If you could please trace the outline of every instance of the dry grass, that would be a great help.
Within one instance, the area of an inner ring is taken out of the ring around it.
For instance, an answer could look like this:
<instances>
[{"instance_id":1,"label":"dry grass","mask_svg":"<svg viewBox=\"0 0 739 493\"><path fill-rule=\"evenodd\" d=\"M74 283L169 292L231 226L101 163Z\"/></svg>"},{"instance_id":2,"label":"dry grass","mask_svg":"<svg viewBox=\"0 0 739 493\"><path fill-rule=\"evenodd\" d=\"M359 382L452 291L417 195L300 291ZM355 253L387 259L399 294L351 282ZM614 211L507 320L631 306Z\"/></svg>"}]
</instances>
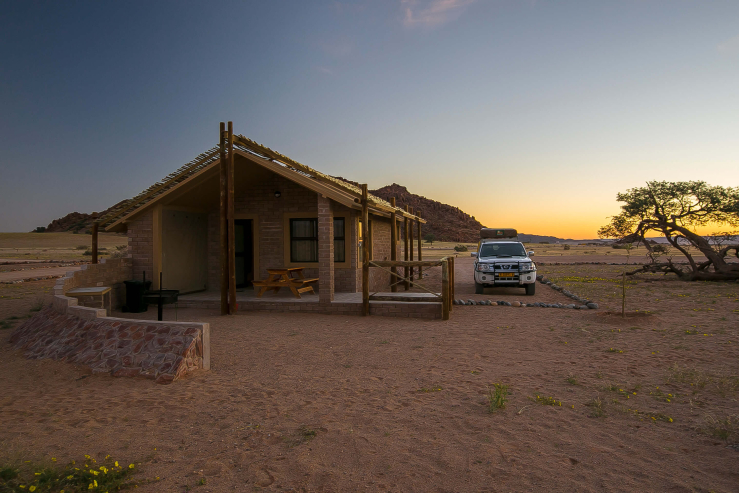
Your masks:
<instances>
[{"instance_id":1,"label":"dry grass","mask_svg":"<svg viewBox=\"0 0 739 493\"><path fill-rule=\"evenodd\" d=\"M83 259L82 252L91 245L91 235L64 233L0 233L0 258L27 259ZM99 245L100 249L115 250L121 246L127 245L127 236L110 233L99 233Z\"/></svg>"}]
</instances>

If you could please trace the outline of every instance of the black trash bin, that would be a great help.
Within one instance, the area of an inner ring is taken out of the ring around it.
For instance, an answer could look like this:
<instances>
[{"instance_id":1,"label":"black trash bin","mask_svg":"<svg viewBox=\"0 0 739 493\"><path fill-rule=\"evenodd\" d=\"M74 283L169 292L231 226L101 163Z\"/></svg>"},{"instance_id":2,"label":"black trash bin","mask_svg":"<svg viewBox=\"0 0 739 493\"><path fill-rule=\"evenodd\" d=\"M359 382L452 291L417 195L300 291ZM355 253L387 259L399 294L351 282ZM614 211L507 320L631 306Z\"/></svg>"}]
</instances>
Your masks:
<instances>
[{"instance_id":1,"label":"black trash bin","mask_svg":"<svg viewBox=\"0 0 739 493\"><path fill-rule=\"evenodd\" d=\"M135 313L139 313L147 311L148 305L145 300L144 295L151 287L151 281L141 280L128 280L124 282L126 289L126 304L125 306L128 312Z\"/></svg>"}]
</instances>

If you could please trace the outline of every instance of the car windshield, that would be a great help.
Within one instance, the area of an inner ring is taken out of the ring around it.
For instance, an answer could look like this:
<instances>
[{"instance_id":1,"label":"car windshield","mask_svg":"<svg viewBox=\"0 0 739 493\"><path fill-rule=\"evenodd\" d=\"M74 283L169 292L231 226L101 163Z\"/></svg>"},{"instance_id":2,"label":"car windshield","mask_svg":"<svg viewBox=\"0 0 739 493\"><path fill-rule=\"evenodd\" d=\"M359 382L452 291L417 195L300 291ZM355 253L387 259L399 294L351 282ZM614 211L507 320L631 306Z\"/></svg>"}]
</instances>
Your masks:
<instances>
[{"instance_id":1,"label":"car windshield","mask_svg":"<svg viewBox=\"0 0 739 493\"><path fill-rule=\"evenodd\" d=\"M497 243L493 244L483 244L479 255L481 258L490 257L503 257L522 256L526 256L525 248L519 243Z\"/></svg>"}]
</instances>

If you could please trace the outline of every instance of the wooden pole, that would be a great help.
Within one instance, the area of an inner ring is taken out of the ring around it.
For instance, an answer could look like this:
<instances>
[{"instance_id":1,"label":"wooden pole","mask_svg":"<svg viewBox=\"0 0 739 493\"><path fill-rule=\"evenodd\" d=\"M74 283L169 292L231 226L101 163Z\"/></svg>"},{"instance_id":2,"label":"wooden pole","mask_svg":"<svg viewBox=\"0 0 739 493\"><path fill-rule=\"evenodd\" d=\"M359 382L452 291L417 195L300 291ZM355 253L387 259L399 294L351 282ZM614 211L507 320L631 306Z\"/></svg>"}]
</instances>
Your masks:
<instances>
[{"instance_id":1,"label":"wooden pole","mask_svg":"<svg viewBox=\"0 0 739 493\"><path fill-rule=\"evenodd\" d=\"M391 261L397 261L397 219L395 210L396 204L396 200L393 196L390 200L391 205L393 209L393 212L391 212ZM391 274L390 283L391 281L391 292L397 292L397 278ZM395 267L392 267L392 272L396 273L397 271Z\"/></svg>"},{"instance_id":2,"label":"wooden pole","mask_svg":"<svg viewBox=\"0 0 739 493\"><path fill-rule=\"evenodd\" d=\"M98 222L93 222L92 229L91 249L92 257L92 264L98 264L98 232L99 226Z\"/></svg>"},{"instance_id":3,"label":"wooden pole","mask_svg":"<svg viewBox=\"0 0 739 493\"><path fill-rule=\"evenodd\" d=\"M408 223L409 225L408 217L404 214L404 260L409 261L409 249ZM408 280L409 274L409 267L405 266L404 269L404 277ZM407 292L410 287L409 281L407 280L404 283L404 287ZM406 203L405 208L405 212L408 213L409 207Z\"/></svg>"},{"instance_id":4,"label":"wooden pole","mask_svg":"<svg viewBox=\"0 0 739 493\"><path fill-rule=\"evenodd\" d=\"M416 215L418 219L416 220L417 226L417 250L418 248L417 256L419 261L423 260L422 259L422 229L420 219L421 215L421 211L416 211ZM418 279L422 281L422 269L419 265L418 270Z\"/></svg>"},{"instance_id":5,"label":"wooden pole","mask_svg":"<svg viewBox=\"0 0 739 493\"><path fill-rule=\"evenodd\" d=\"M227 211L228 233L228 262L229 270L228 274L229 286L229 314L235 314L237 310L235 274L235 231L234 208L234 164L233 141L233 125L231 121L228 122L228 138L227 136L228 156L227 160L228 166L228 207Z\"/></svg>"},{"instance_id":6,"label":"wooden pole","mask_svg":"<svg viewBox=\"0 0 739 493\"><path fill-rule=\"evenodd\" d=\"M367 184L361 185L362 193L362 266L362 296L363 302L362 315L367 317L370 313L369 300L369 231L368 224L369 220L368 213L368 193Z\"/></svg>"},{"instance_id":7,"label":"wooden pole","mask_svg":"<svg viewBox=\"0 0 739 493\"><path fill-rule=\"evenodd\" d=\"M449 308L450 312L453 311L453 301L455 298L455 257L450 257L450 262L451 260L449 272L450 282L450 299Z\"/></svg>"},{"instance_id":8,"label":"wooden pole","mask_svg":"<svg viewBox=\"0 0 739 493\"><path fill-rule=\"evenodd\" d=\"M229 284L228 277L229 273L228 258L228 234L227 211L228 179L228 168L226 160L225 147L225 123L221 121L219 134L220 164L220 245L221 283L220 287L221 295L221 315L229 314L228 291Z\"/></svg>"},{"instance_id":9,"label":"wooden pole","mask_svg":"<svg viewBox=\"0 0 739 493\"><path fill-rule=\"evenodd\" d=\"M449 320L449 275L448 260L444 260L442 263L442 286L441 290L442 298L442 320Z\"/></svg>"},{"instance_id":10,"label":"wooden pole","mask_svg":"<svg viewBox=\"0 0 739 493\"><path fill-rule=\"evenodd\" d=\"M414 223L413 219L409 219L409 236L410 240L409 256L409 260L412 261L414 260L414 230L413 232ZM414 286L412 282L414 277L414 267L410 267L410 282L411 280L410 287ZM414 213L413 207L409 207L410 214Z\"/></svg>"}]
</instances>

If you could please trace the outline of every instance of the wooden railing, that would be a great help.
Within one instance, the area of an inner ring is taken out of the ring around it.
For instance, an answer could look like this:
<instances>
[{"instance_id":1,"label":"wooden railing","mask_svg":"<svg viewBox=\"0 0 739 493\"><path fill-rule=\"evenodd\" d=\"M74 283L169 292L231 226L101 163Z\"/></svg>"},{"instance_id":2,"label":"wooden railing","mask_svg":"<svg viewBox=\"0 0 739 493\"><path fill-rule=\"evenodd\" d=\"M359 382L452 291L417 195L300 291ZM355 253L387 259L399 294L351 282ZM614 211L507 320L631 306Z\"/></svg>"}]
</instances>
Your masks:
<instances>
[{"instance_id":1,"label":"wooden railing","mask_svg":"<svg viewBox=\"0 0 739 493\"><path fill-rule=\"evenodd\" d=\"M442 320L448 320L453 307L454 291L454 257L445 257L439 260L421 261L394 261L383 260L371 261L367 260L363 270L366 276L366 282L363 282L363 315L369 315L369 301L423 302L436 301L442 303ZM419 293L415 293L384 295L377 293L370 294L369 285L369 268L378 268L390 274L391 278L391 288L399 284L409 284L429 294L425 296L419 296ZM400 267L404 268L404 272L412 272L417 268L417 272L421 272L421 268L441 267L441 292L435 291L420 283L421 277L414 280L412 274L400 275L396 269Z\"/></svg>"}]
</instances>

